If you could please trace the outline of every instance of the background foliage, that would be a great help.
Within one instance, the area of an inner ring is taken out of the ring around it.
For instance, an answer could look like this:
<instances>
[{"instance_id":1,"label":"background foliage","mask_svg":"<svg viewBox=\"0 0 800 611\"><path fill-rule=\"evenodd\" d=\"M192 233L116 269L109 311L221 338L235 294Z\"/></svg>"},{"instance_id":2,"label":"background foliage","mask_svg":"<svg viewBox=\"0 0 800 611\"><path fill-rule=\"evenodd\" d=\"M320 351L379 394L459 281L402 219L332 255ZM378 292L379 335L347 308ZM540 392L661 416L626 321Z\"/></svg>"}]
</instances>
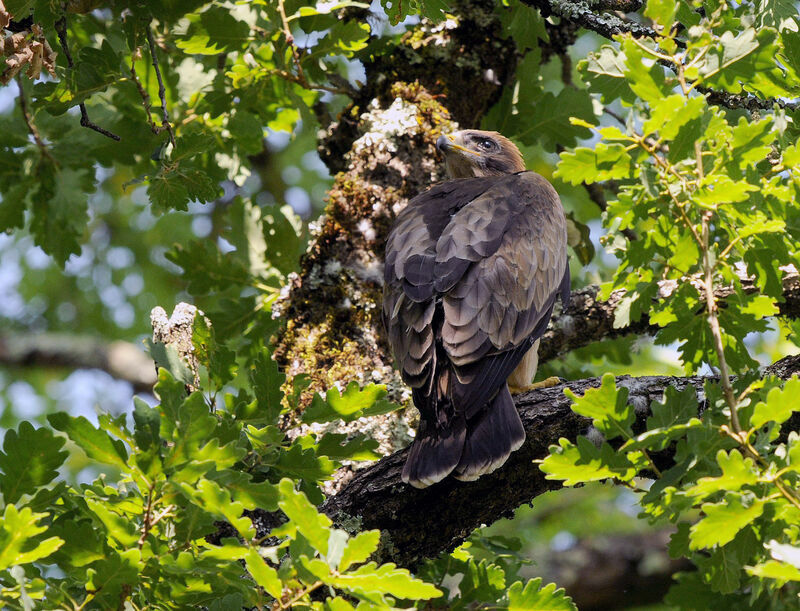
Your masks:
<instances>
[{"instance_id":1,"label":"background foliage","mask_svg":"<svg viewBox=\"0 0 800 611\"><path fill-rule=\"evenodd\" d=\"M0 228L0 321L4 333L49 331L139 342L148 333L150 308L189 299L204 311L212 327L198 319L192 336L201 367L200 388L187 396L180 368L161 369L154 395L137 398L98 374L72 374L40 368L0 371L5 435L0 460L0 585L3 605L16 608L308 607L330 609L425 606L572 609L571 598L539 577L545 566L528 564L537 551L582 533L563 506L616 506L613 519L595 520L591 536L673 527L669 554L690 559L696 570L679 574L664 604L682 608L796 608L800 575L800 436L780 431L794 411L798 380L761 379L756 367L785 354L796 339L792 320L776 318L785 279L798 258L800 161L794 101L800 93L800 36L792 4L649 1L640 13L656 37L582 35L564 55L547 54L549 24L582 16L578 5L536 7L513 0L496 5L503 32L521 55L514 81L482 122L519 142L531 168L553 179L575 224L573 286L603 282L603 291L625 290L617 326L646 315L661 328L654 342L628 337L583 348L543 368L571 379L609 373L719 373L706 387L702 407L692 392L670 392L653 408L646 431L633 431L634 409L609 375L600 388L574 399L574 410L592 419L601 441L563 439L540 468L567 486L607 481L546 499L511 525L497 524L451 553L410 568L369 560L385 544L378 532L336 528L317 508L324 497L321 486L344 460L374 460L376 444L367 438L309 434L290 439L279 425L298 397L281 395L282 375L270 358L274 302L307 245L309 221L318 216L330 177L314 151L317 131L343 110L366 77L361 66L374 55L389 54L419 17L446 25L462 9L438 0L374 3L368 19L357 2L66 2L5 0L0 23L9 27L0 95ZM318 397L304 415L307 422L347 421L392 409L380 387L351 385ZM257 539L249 511L258 507L280 515L267 538ZM583 185L601 182L609 200L602 210ZM721 284L732 288L723 308L712 293ZM675 464L659 469L658 452L672 450ZM536 516L536 508L550 506L551 516Z\"/></svg>"}]
</instances>

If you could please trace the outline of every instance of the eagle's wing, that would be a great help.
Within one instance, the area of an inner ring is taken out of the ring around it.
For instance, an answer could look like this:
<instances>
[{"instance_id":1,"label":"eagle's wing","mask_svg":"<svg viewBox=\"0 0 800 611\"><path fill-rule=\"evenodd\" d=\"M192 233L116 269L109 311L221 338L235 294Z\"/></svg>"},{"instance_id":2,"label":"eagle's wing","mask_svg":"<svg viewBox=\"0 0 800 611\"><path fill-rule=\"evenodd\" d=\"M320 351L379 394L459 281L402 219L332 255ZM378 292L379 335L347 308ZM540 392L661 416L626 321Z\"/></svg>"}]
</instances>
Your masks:
<instances>
[{"instance_id":1,"label":"eagle's wing","mask_svg":"<svg viewBox=\"0 0 800 611\"><path fill-rule=\"evenodd\" d=\"M435 291L442 296L444 316L440 334L443 347L453 365L456 376L451 392L455 403L470 417L496 393L530 347L545 331L557 296L570 288L566 255L567 239L564 213L556 192L544 178L531 171L499 178L494 186L454 215L437 242L434 276Z\"/></svg>"},{"instance_id":2,"label":"eagle's wing","mask_svg":"<svg viewBox=\"0 0 800 611\"><path fill-rule=\"evenodd\" d=\"M403 476L414 484L429 485L459 466L458 472L470 475L485 472L503 461L525 436L504 382L537 338L544 333L557 295L569 280L566 265L566 223L558 196L546 180L530 171L517 174L456 180L441 184L413 199L397 219L387 242L383 317L404 380L412 387L415 403L421 412L421 424ZM512 441L498 451L487 448L476 469L458 463L470 448L470 427L493 426L485 412L503 420L515 419Z\"/></svg>"},{"instance_id":3,"label":"eagle's wing","mask_svg":"<svg viewBox=\"0 0 800 611\"><path fill-rule=\"evenodd\" d=\"M398 362L403 380L416 390L430 385L435 357L433 318L438 297L435 293L434 274L437 241L455 213L482 194L491 184L480 178L447 181L435 186L412 199L396 220L387 240L384 279L383 318L393 352Z\"/></svg>"}]
</instances>

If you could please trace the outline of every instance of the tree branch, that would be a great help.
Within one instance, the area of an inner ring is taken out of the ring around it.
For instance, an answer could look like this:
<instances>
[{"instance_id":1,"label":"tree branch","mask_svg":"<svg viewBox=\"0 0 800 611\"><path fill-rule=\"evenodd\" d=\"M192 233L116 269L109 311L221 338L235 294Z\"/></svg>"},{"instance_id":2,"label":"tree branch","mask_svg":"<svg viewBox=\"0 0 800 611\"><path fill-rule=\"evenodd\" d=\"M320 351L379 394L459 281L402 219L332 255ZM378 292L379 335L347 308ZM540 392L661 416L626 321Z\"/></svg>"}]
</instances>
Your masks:
<instances>
[{"instance_id":1,"label":"tree branch","mask_svg":"<svg viewBox=\"0 0 800 611\"><path fill-rule=\"evenodd\" d=\"M84 369L99 369L118 379L130 382L136 392L151 392L156 380L155 367L152 360L146 356L143 350L133 344L123 341L105 342L91 337L60 334L16 334L6 333L0 335L0 366L12 368L32 367Z\"/></svg>"},{"instance_id":2,"label":"tree branch","mask_svg":"<svg viewBox=\"0 0 800 611\"><path fill-rule=\"evenodd\" d=\"M60 44L67 60L69 69L74 69L74 62L69 47L67 37L67 23L65 15L54 23ZM85 103L81 102L79 105L81 116L80 125L97 132L116 141L122 140L119 136L99 126L90 120L88 114Z\"/></svg>"},{"instance_id":3,"label":"tree branch","mask_svg":"<svg viewBox=\"0 0 800 611\"><path fill-rule=\"evenodd\" d=\"M624 12L634 12L643 6L641 2L618 0L605 0L592 8L590 3L548 0L523 0L525 4L531 5L539 9L543 16L555 15L570 22L575 23L586 29L593 31L611 40L615 34L630 33L635 37L657 37L658 33L650 27L618 17L617 15L605 13L601 14L597 11L614 10L620 10Z\"/></svg>"},{"instance_id":4,"label":"tree branch","mask_svg":"<svg viewBox=\"0 0 800 611\"><path fill-rule=\"evenodd\" d=\"M565 354L570 351L604 339L611 339L630 334L654 335L660 327L651 324L647 315L625 325L615 328L616 309L624 295L624 291L614 291L607 300L598 300L599 286L592 285L572 292L567 307L554 312L549 328L541 340L539 350L539 361L544 362ZM793 272L787 274L784 279L783 294L784 301L778 304L780 315L795 318L800 317L800 276ZM659 296L666 297L678 288L678 282L673 280L659 281ZM717 300L723 301L734 293L733 287L716 287L714 292ZM752 280L743 275L739 277L745 293L756 293L758 289Z\"/></svg>"},{"instance_id":5,"label":"tree branch","mask_svg":"<svg viewBox=\"0 0 800 611\"><path fill-rule=\"evenodd\" d=\"M561 481L548 480L532 461L548 456L548 447L564 437L572 441L587 431L591 421L570 411L571 400L563 394L566 387L579 395L600 384L599 377L566 383L552 388L534 391L515 397L515 403L520 413L527 435L526 442L501 469L474 482L465 483L449 478L426 489L416 489L402 483L400 476L408 449L402 450L357 473L343 489L324 503L321 509L339 525L351 524L357 519L360 529L380 529L386 538L381 558L409 567L457 546L477 527L511 515L516 508L547 491L561 488ZM635 431L643 431L651 402L661 399L666 386L672 386L680 390L692 386L698 394L698 404L703 405L703 385L714 378L699 376L679 378L665 376L621 377L616 378L616 384L629 390L628 400L636 409ZM788 357L769 370L785 376L800 371L800 358ZM655 459L665 467L672 461L668 450ZM796 415L788 424L791 430L800 430L800 419ZM420 516L425 516L423 529Z\"/></svg>"},{"instance_id":6,"label":"tree branch","mask_svg":"<svg viewBox=\"0 0 800 611\"><path fill-rule=\"evenodd\" d=\"M659 34L653 28L604 12L609 10L627 13L637 12L644 4L635 0L599 0L593 4L584 2L574 2L566 0L523 0L524 3L538 8L544 17L556 15L564 22L576 25L596 33L610 40L617 34L629 33L636 38L658 38ZM734 94L726 91L718 91L699 85L696 90L707 96L709 104L717 105L732 109L761 110L771 111L775 105L792 112L800 108L800 102L783 100L778 98L762 98L749 93ZM683 41L678 40L678 46L684 46ZM664 62L667 68L673 68L668 63Z\"/></svg>"}]
</instances>

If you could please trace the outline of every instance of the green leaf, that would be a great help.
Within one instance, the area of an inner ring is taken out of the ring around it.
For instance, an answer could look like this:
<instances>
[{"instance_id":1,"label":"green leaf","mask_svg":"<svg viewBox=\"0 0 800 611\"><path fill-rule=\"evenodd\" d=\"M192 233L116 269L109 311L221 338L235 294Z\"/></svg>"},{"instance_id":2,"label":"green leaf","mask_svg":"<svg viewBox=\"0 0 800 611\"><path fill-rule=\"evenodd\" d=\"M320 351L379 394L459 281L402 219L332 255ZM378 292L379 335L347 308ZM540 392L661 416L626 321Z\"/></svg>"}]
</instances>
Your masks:
<instances>
[{"instance_id":1,"label":"green leaf","mask_svg":"<svg viewBox=\"0 0 800 611\"><path fill-rule=\"evenodd\" d=\"M650 403L652 414L647 421L647 430L624 444L622 449L626 451L638 450L645 448L659 451L664 449L672 440L684 436L688 430L702 426L701 422L697 416L699 408L696 392L693 387L689 385L683 391L679 391L673 386L667 386L663 401Z\"/></svg>"},{"instance_id":2,"label":"green leaf","mask_svg":"<svg viewBox=\"0 0 800 611\"><path fill-rule=\"evenodd\" d=\"M192 343L196 357L200 363L207 368L209 376L219 390L232 380L237 369L235 352L217 342L215 330L204 316L199 315L194 318L192 333Z\"/></svg>"},{"instance_id":3,"label":"green leaf","mask_svg":"<svg viewBox=\"0 0 800 611\"><path fill-rule=\"evenodd\" d=\"M40 487L46 485L58 476L57 470L67 458L68 452L62 450L65 440L61 437L54 436L50 430L45 428L34 429L30 422L22 421L17 431L11 430L7 431L3 444L3 452L0 452L0 491L6 504L15 503L24 494L32 494Z\"/></svg>"},{"instance_id":4,"label":"green leaf","mask_svg":"<svg viewBox=\"0 0 800 611\"><path fill-rule=\"evenodd\" d=\"M559 164L554 175L575 186L584 182L588 184L605 180L630 178L636 175L638 171L634 164L633 159L622 144L606 144L598 141L594 149L584 148L578 148L571 151L566 151L561 154Z\"/></svg>"},{"instance_id":5,"label":"green leaf","mask_svg":"<svg viewBox=\"0 0 800 611\"><path fill-rule=\"evenodd\" d=\"M503 27L515 42L519 50L524 50L528 48L538 48L538 40L549 41L541 13L535 7L527 5L520 1L512 1L508 7L497 7L501 23Z\"/></svg>"},{"instance_id":6,"label":"green leaf","mask_svg":"<svg viewBox=\"0 0 800 611\"><path fill-rule=\"evenodd\" d=\"M52 537L42 540L36 536L48 531L46 526L38 526L40 521L49 516L45 513L35 513L28 507L23 507L18 510L14 504L7 504L4 510L3 519L0 525L0 572L12 566L31 563L47 557L54 553L65 542L62 538Z\"/></svg>"},{"instance_id":7,"label":"green leaf","mask_svg":"<svg viewBox=\"0 0 800 611\"><path fill-rule=\"evenodd\" d=\"M353 564L360 564L366 561L373 552L377 549L380 539L380 531L374 530L361 532L347 541L337 568L341 572L347 571Z\"/></svg>"},{"instance_id":8,"label":"green leaf","mask_svg":"<svg viewBox=\"0 0 800 611\"><path fill-rule=\"evenodd\" d=\"M511 129L506 135L526 144L538 144L550 151L554 151L557 146L573 146L579 140L591 137L591 133L583 123L592 123L596 120L591 99L587 91L571 87L565 87L556 95L550 92L544 92L534 98L520 100L518 111L523 120L517 123L517 129ZM572 118L581 119L575 123Z\"/></svg>"},{"instance_id":9,"label":"green leaf","mask_svg":"<svg viewBox=\"0 0 800 611\"><path fill-rule=\"evenodd\" d=\"M278 504L280 508L289 519L291 524L290 529L302 534L317 551L324 555L328 553L329 532L332 523L328 517L319 513L302 492L296 491L292 480L285 478L279 482L279 490L281 499Z\"/></svg>"},{"instance_id":10,"label":"green leaf","mask_svg":"<svg viewBox=\"0 0 800 611\"><path fill-rule=\"evenodd\" d=\"M593 481L599 481L611 478L628 481L634 477L639 469L629 460L626 454L617 452L605 441L599 449L585 437L579 435L576 446L563 437L559 441L560 446L550 446L550 455L542 461L540 468L546 475L546 479L555 479L564 480L564 486L574 486L578 484Z\"/></svg>"},{"instance_id":11,"label":"green leaf","mask_svg":"<svg viewBox=\"0 0 800 611\"><path fill-rule=\"evenodd\" d=\"M369 439L362 435L357 435L353 439L347 440L347 434L327 433L318 441L316 450L317 454L340 460L344 459L361 461L372 460L377 460L381 456L375 451L379 444L375 439Z\"/></svg>"},{"instance_id":12,"label":"green leaf","mask_svg":"<svg viewBox=\"0 0 800 611\"><path fill-rule=\"evenodd\" d=\"M389 17L391 25L396 25L411 14L418 13L435 23L442 21L445 17L445 12L449 7L449 3L445 0L381 0L381 4Z\"/></svg>"},{"instance_id":13,"label":"green leaf","mask_svg":"<svg viewBox=\"0 0 800 611\"><path fill-rule=\"evenodd\" d=\"M381 400L386 394L386 388L382 385L370 384L361 389L357 382L350 382L342 394L335 387L328 390L324 401L317 395L303 414L303 421L308 423L312 422L323 423L340 419L346 422L352 421L362 417L380 415L396 410L400 406Z\"/></svg>"},{"instance_id":14,"label":"green leaf","mask_svg":"<svg viewBox=\"0 0 800 611\"><path fill-rule=\"evenodd\" d=\"M757 499L747 506L743 504L741 497L731 495L727 500L716 504L706 503L701 507L706 516L690 528L690 549L694 550L710 548L716 545L721 546L733 540L738 532L757 518L763 514L765 502L763 499Z\"/></svg>"},{"instance_id":15,"label":"green leaf","mask_svg":"<svg viewBox=\"0 0 800 611\"><path fill-rule=\"evenodd\" d=\"M434 586L411 576L407 569L398 568L392 562L378 566L374 561L360 567L354 571L338 575L331 580L333 586L351 592L356 595L365 596L368 600L385 604L384 594L389 594L399 598L413 600L426 600L440 596L442 592Z\"/></svg>"},{"instance_id":16,"label":"green leaf","mask_svg":"<svg viewBox=\"0 0 800 611\"><path fill-rule=\"evenodd\" d=\"M115 541L123 548L136 546L139 539L140 535L136 527L132 522L127 512L116 507L114 503L116 499L108 499L86 498L85 501L89 509L104 526L107 536ZM141 506L136 509L141 510Z\"/></svg>"},{"instance_id":17,"label":"green leaf","mask_svg":"<svg viewBox=\"0 0 800 611\"><path fill-rule=\"evenodd\" d=\"M622 41L621 48L626 58L625 77L632 91L643 100L651 104L657 104L672 93L671 87L667 85L664 73L664 68L655 60L655 56L645 52L628 37ZM647 39L642 39L645 45L655 45Z\"/></svg>"},{"instance_id":18,"label":"green leaf","mask_svg":"<svg viewBox=\"0 0 800 611\"><path fill-rule=\"evenodd\" d=\"M645 16L649 18L662 27L665 33L669 32L673 23L677 10L677 4L676 0L648 0L647 5L644 12Z\"/></svg>"},{"instance_id":19,"label":"green leaf","mask_svg":"<svg viewBox=\"0 0 800 611\"><path fill-rule=\"evenodd\" d=\"M701 116L706 107L706 101L704 97L700 96L688 99L680 94L675 94L653 103L650 118L644 123L643 128L644 135L658 132L660 139L669 140L675 139L682 127Z\"/></svg>"},{"instance_id":20,"label":"green leaf","mask_svg":"<svg viewBox=\"0 0 800 611\"><path fill-rule=\"evenodd\" d=\"M770 422L781 424L787 421L799 407L796 400L800 394L800 379L795 375L781 388L773 388L768 392L766 401L757 402L750 420L750 427L759 428Z\"/></svg>"},{"instance_id":21,"label":"green leaf","mask_svg":"<svg viewBox=\"0 0 800 611\"><path fill-rule=\"evenodd\" d=\"M134 425L134 438L138 447L141 451L145 451L159 444L160 438L161 417L158 409L150 406L143 400L138 397L133 397L134 407L132 414Z\"/></svg>"},{"instance_id":22,"label":"green leaf","mask_svg":"<svg viewBox=\"0 0 800 611\"><path fill-rule=\"evenodd\" d=\"M94 177L86 170L57 167L52 163L42 163L39 167L39 191L31 197L33 207L31 221L31 229L37 245L63 265L69 256L80 251L78 240L85 232L88 222L87 204L89 195L94 189Z\"/></svg>"},{"instance_id":23,"label":"green leaf","mask_svg":"<svg viewBox=\"0 0 800 611\"><path fill-rule=\"evenodd\" d=\"M747 485L754 485L758 480L758 473L751 458L744 459L738 450L733 449L728 455L723 449L717 453L717 461L722 471L722 475L718 477L704 477L699 479L697 484L685 490L688 495L702 498L719 491L736 491Z\"/></svg>"},{"instance_id":24,"label":"green leaf","mask_svg":"<svg viewBox=\"0 0 800 611\"><path fill-rule=\"evenodd\" d=\"M273 567L267 565L256 549L251 547L248 550L245 556L245 563L250 574L258 585L262 587L272 596L277 600L281 600L282 584L277 572Z\"/></svg>"},{"instance_id":25,"label":"green leaf","mask_svg":"<svg viewBox=\"0 0 800 611\"><path fill-rule=\"evenodd\" d=\"M782 583L790 581L800 581L800 569L784 562L780 562L776 560L768 560L768 561L746 568L747 574L764 578L774 579Z\"/></svg>"},{"instance_id":26,"label":"green leaf","mask_svg":"<svg viewBox=\"0 0 800 611\"><path fill-rule=\"evenodd\" d=\"M335 469L334 463L324 456L318 456L314 449L303 449L299 443L295 443L287 450L281 450L276 466L283 474L296 479L300 479L310 482L316 482L327 479Z\"/></svg>"},{"instance_id":27,"label":"green leaf","mask_svg":"<svg viewBox=\"0 0 800 611\"><path fill-rule=\"evenodd\" d=\"M265 352L260 352L254 360L249 377L258 405L261 415L269 420L275 418L281 412L283 396L282 387L285 381L285 375L279 371L277 363Z\"/></svg>"},{"instance_id":28,"label":"green leaf","mask_svg":"<svg viewBox=\"0 0 800 611\"><path fill-rule=\"evenodd\" d=\"M84 416L72 417L65 413L59 412L47 416L48 421L55 429L63 432L86 453L89 458L102 464L114 466L123 471L128 471L128 457L122 442L118 440L114 440L105 432L95 428Z\"/></svg>"},{"instance_id":29,"label":"green leaf","mask_svg":"<svg viewBox=\"0 0 800 611\"><path fill-rule=\"evenodd\" d=\"M700 187L692 196L693 201L704 207L712 209L721 204L740 202L747 200L752 192L757 191L758 187L743 181L735 181L725 175L712 175L707 177L700 183Z\"/></svg>"},{"instance_id":30,"label":"green leaf","mask_svg":"<svg viewBox=\"0 0 800 611\"><path fill-rule=\"evenodd\" d=\"M93 601L98 604L98 608L113 608L121 598L122 589L137 583L140 570L141 556L141 551L137 549L131 549L120 552L110 552L107 557L93 564L86 572L86 590L98 592Z\"/></svg>"},{"instance_id":31,"label":"green leaf","mask_svg":"<svg viewBox=\"0 0 800 611\"><path fill-rule=\"evenodd\" d=\"M628 388L616 388L616 380L614 374L605 374L602 379L600 388L589 388L582 397L578 397L569 389L565 389L565 393L573 402L571 408L573 412L592 419L594 427L598 429L608 440L621 436L629 439L632 435L631 425L635 420L634 407L628 404Z\"/></svg>"},{"instance_id":32,"label":"green leaf","mask_svg":"<svg viewBox=\"0 0 800 611\"><path fill-rule=\"evenodd\" d=\"M168 345L161 342L155 342L150 338L146 338L145 343L149 354L156 364L157 368L165 370L175 380L179 381L185 385L194 384L194 375L186 362L179 353L176 346L172 344Z\"/></svg>"},{"instance_id":33,"label":"green leaf","mask_svg":"<svg viewBox=\"0 0 800 611\"><path fill-rule=\"evenodd\" d=\"M529 610L546 611L577 611L577 607L566 594L563 588L558 589L553 582L542 587L542 578L536 578L528 581L524 588L522 582L518 581L512 584L508 592L509 604L508 611L525 611Z\"/></svg>"},{"instance_id":34,"label":"green leaf","mask_svg":"<svg viewBox=\"0 0 800 611\"><path fill-rule=\"evenodd\" d=\"M251 520L243 515L244 507L241 503L233 501L229 492L214 481L207 479L202 479L194 486L181 482L177 484L179 488L186 498L205 510L230 523L238 532L240 536L248 539L254 536L255 532Z\"/></svg>"},{"instance_id":35,"label":"green leaf","mask_svg":"<svg viewBox=\"0 0 800 611\"><path fill-rule=\"evenodd\" d=\"M626 62L624 54L608 44L600 48L598 52L590 52L587 58L579 62L578 69L584 79L589 85L590 91L600 93L602 101L606 103L619 99L629 104L633 103L636 99L625 78Z\"/></svg>"}]
</instances>

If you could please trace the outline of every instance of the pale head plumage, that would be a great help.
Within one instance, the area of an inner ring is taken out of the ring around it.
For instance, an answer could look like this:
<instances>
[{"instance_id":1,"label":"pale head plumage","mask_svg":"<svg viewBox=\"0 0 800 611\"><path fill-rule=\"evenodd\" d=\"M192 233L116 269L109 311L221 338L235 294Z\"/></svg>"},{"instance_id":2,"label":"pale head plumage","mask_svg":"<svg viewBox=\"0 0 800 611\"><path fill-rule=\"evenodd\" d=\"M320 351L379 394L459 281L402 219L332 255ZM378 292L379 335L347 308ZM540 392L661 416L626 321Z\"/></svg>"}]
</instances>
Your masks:
<instances>
[{"instance_id":1,"label":"pale head plumage","mask_svg":"<svg viewBox=\"0 0 800 611\"><path fill-rule=\"evenodd\" d=\"M518 149L510 140L496 132L476 130L464 130L455 133L442 135L437 141L437 147L444 156L448 173L451 178L460 178L503 175L525 170L523 159Z\"/></svg>"}]
</instances>

